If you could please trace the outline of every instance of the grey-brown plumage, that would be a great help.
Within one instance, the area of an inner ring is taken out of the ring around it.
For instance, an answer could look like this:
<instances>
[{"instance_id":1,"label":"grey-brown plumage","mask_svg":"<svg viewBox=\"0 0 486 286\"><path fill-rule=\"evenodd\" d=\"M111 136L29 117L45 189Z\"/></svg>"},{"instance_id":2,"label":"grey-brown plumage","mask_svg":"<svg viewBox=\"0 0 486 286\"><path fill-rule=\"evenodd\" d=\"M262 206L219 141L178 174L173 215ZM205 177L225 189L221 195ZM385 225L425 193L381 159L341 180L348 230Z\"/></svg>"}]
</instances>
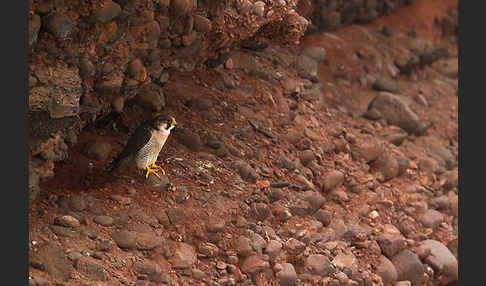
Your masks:
<instances>
[{"instance_id":1,"label":"grey-brown plumage","mask_svg":"<svg viewBox=\"0 0 486 286\"><path fill-rule=\"evenodd\" d=\"M147 169L146 177L148 178L149 173L153 173L159 177L156 171L159 168L165 175L165 171L159 166L155 164L156 160L172 129L176 127L177 123L173 117L165 115L161 115L156 117L153 119L144 123L136 129L134 133L130 138L124 148L111 164L107 171L112 172L121 166L122 163L128 159L132 159L138 169Z\"/></svg>"}]
</instances>

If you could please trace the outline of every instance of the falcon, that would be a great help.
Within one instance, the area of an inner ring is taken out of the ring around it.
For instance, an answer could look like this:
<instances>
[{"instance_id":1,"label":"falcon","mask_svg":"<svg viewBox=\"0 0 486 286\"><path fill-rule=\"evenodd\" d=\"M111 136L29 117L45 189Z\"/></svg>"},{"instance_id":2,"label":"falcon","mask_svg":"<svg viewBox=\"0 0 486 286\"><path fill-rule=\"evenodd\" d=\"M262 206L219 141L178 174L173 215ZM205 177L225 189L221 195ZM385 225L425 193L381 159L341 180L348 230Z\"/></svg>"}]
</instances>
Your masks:
<instances>
[{"instance_id":1,"label":"falcon","mask_svg":"<svg viewBox=\"0 0 486 286\"><path fill-rule=\"evenodd\" d=\"M165 171L159 166L155 164L156 161L160 152L171 132L177 125L176 121L172 116L164 115L159 115L152 119L141 124L135 131L128 141L124 148L112 162L108 169L110 173L114 171L120 167L122 163L129 159L132 159L138 169L146 170L146 179L151 172L159 178L158 169L165 175Z\"/></svg>"}]
</instances>

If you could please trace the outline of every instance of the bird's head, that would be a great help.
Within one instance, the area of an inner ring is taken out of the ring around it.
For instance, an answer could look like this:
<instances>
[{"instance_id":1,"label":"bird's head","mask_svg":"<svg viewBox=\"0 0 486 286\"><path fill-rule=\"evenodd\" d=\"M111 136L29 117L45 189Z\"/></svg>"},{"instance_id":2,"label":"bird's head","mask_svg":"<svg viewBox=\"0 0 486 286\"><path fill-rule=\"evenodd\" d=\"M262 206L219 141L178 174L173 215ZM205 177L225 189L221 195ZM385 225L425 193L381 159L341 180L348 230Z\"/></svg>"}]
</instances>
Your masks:
<instances>
[{"instance_id":1,"label":"bird's head","mask_svg":"<svg viewBox=\"0 0 486 286\"><path fill-rule=\"evenodd\" d=\"M165 115L162 115L155 117L152 122L153 127L158 130L160 131L164 130L169 132L174 129L177 125L177 123L175 119L171 116Z\"/></svg>"}]
</instances>

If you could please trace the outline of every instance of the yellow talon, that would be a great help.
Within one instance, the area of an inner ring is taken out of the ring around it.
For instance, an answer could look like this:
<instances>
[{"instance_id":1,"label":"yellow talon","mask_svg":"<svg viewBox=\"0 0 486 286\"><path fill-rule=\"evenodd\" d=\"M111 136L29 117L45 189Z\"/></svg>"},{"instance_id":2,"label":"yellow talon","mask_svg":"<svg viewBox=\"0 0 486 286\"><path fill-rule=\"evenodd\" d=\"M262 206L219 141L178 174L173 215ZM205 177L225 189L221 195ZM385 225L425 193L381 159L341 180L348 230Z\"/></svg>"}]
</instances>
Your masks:
<instances>
[{"instance_id":1,"label":"yellow talon","mask_svg":"<svg viewBox=\"0 0 486 286\"><path fill-rule=\"evenodd\" d=\"M161 170L164 176L166 175L166 173L162 167L157 165L154 163L153 163L151 167L152 168Z\"/></svg>"},{"instance_id":2,"label":"yellow talon","mask_svg":"<svg viewBox=\"0 0 486 286\"><path fill-rule=\"evenodd\" d=\"M148 178L149 174L151 173L155 174L160 180L160 177L157 172L156 169L152 169L149 165L147 168L146 178Z\"/></svg>"}]
</instances>

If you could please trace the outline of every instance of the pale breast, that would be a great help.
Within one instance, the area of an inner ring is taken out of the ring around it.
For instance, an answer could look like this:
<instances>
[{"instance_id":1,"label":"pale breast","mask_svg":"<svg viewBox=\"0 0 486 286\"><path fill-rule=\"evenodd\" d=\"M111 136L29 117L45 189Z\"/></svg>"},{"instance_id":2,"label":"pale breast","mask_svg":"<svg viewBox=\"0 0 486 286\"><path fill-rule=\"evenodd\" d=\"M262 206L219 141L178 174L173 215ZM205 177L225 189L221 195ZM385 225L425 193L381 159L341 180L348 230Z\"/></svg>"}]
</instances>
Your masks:
<instances>
[{"instance_id":1,"label":"pale breast","mask_svg":"<svg viewBox=\"0 0 486 286\"><path fill-rule=\"evenodd\" d=\"M153 131L152 136L146 145L140 149L137 153L135 157L135 161L138 168L143 169L152 164L156 162L158 155L166 141L169 134L169 132L159 131Z\"/></svg>"}]
</instances>

